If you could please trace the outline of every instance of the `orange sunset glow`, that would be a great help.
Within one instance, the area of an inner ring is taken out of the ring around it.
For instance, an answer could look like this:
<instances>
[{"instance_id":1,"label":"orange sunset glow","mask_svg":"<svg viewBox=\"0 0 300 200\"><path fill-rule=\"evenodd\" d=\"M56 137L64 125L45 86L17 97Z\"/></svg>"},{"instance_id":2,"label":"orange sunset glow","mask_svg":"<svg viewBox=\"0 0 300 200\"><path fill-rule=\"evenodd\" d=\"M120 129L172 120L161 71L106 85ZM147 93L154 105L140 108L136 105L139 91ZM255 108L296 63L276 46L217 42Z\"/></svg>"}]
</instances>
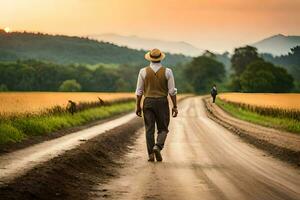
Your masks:
<instances>
[{"instance_id":1,"label":"orange sunset glow","mask_svg":"<svg viewBox=\"0 0 300 200\"><path fill-rule=\"evenodd\" d=\"M84 35L108 33L115 33L123 35L137 35L142 37L189 42L202 49L210 49L216 51L232 50L235 47L254 42L261 39L275 34L300 35L300 0L253 0L249 1L239 0L187 0L183 1L169 0L53 0L0 0L1 4L0 9L0 27L9 27L13 30L39 31L42 32L84 36Z\"/></svg>"}]
</instances>

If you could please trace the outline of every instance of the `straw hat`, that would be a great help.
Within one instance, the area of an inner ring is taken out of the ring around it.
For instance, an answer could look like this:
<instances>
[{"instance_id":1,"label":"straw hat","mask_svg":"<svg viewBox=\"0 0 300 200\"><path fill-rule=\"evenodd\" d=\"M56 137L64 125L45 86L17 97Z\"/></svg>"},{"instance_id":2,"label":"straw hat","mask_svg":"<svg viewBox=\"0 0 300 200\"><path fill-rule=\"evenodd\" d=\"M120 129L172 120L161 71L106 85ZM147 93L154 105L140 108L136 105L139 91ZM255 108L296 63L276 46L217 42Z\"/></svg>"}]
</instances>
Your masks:
<instances>
[{"instance_id":1,"label":"straw hat","mask_svg":"<svg viewBox=\"0 0 300 200\"><path fill-rule=\"evenodd\" d=\"M165 58L165 54L158 49L152 49L151 51L146 53L145 55L145 59L150 61L154 61L155 62L163 60Z\"/></svg>"}]
</instances>

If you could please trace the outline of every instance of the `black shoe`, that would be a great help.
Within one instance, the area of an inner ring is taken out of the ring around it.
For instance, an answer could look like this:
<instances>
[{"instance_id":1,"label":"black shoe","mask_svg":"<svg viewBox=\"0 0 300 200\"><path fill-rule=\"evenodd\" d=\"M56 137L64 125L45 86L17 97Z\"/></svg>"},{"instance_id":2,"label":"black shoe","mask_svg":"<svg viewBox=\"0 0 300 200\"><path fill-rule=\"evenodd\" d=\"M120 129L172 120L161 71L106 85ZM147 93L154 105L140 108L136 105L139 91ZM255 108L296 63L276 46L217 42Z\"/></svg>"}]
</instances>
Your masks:
<instances>
[{"instance_id":1,"label":"black shoe","mask_svg":"<svg viewBox=\"0 0 300 200\"><path fill-rule=\"evenodd\" d=\"M156 144L153 149L155 156L157 161L160 162L163 160L160 152L161 150Z\"/></svg>"},{"instance_id":2,"label":"black shoe","mask_svg":"<svg viewBox=\"0 0 300 200\"><path fill-rule=\"evenodd\" d=\"M155 153L150 154L149 157L148 162L154 162L155 161L154 154Z\"/></svg>"}]
</instances>

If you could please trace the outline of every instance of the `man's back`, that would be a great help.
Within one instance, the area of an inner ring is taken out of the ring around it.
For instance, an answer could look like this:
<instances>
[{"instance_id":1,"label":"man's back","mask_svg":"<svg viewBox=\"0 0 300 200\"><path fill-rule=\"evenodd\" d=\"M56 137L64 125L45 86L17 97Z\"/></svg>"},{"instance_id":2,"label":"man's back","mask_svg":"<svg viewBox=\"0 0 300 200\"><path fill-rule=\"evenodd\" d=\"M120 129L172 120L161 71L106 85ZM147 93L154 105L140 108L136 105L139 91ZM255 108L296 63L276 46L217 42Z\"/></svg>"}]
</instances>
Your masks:
<instances>
[{"instance_id":1,"label":"man's back","mask_svg":"<svg viewBox=\"0 0 300 200\"><path fill-rule=\"evenodd\" d=\"M167 97L168 95L168 81L165 74L166 68L164 67L162 67L156 72L153 71L149 65L147 68L146 66L146 73L144 87L144 96L147 97Z\"/></svg>"},{"instance_id":2,"label":"man's back","mask_svg":"<svg viewBox=\"0 0 300 200\"><path fill-rule=\"evenodd\" d=\"M169 131L168 129L170 118L169 102L167 97L170 95L173 104L172 113L173 117L176 117L178 113L177 108L176 96L177 92L175 85L174 77L171 69L163 67L160 62L166 55L157 49L153 49L144 56L146 60L150 61L150 66L144 68L140 70L138 77L136 93L137 99L136 114L141 117L142 115L141 100L143 95L145 96L143 106L143 114L146 133L147 150L149 157L148 161L154 162L154 156L157 161L162 161L162 157L160 152L164 147L165 140ZM157 129L157 137L155 142L155 126Z\"/></svg>"}]
</instances>

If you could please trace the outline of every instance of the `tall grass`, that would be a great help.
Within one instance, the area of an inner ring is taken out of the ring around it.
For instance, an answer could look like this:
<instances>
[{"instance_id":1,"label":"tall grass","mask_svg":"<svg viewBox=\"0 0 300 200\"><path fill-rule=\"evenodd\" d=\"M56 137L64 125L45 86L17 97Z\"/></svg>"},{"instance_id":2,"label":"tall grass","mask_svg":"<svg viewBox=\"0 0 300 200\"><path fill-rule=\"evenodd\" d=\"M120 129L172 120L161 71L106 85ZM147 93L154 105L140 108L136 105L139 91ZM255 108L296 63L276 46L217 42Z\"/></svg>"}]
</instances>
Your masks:
<instances>
[{"instance_id":1,"label":"tall grass","mask_svg":"<svg viewBox=\"0 0 300 200\"><path fill-rule=\"evenodd\" d=\"M288 110L282 111L275 108L268 108L255 106L247 105L240 103L231 102L222 100L219 98L217 98L216 104L224 110L233 116L239 119L247 121L265 126L284 130L296 133L300 133L300 123L299 116L296 111L292 110L292 111Z\"/></svg>"},{"instance_id":2,"label":"tall grass","mask_svg":"<svg viewBox=\"0 0 300 200\"><path fill-rule=\"evenodd\" d=\"M0 120L0 145L5 144L9 142L19 142L25 139L33 136L42 135L57 131L63 129L81 125L97 120L103 119L119 114L131 111L134 109L135 103L131 98L127 100L117 101L111 102L103 106L99 106L98 104L81 104L79 111L72 115L62 108L57 107L52 110L53 111L49 110L49 112L44 112L40 114L33 114L19 115L11 117L5 117Z\"/></svg>"},{"instance_id":3,"label":"tall grass","mask_svg":"<svg viewBox=\"0 0 300 200\"><path fill-rule=\"evenodd\" d=\"M280 108L268 106L258 106L240 102L233 102L228 100L224 100L224 98L222 101L228 104L230 104L240 108L254 112L261 115L268 116L277 117L288 118L296 120L298 120L300 124L300 110L296 109Z\"/></svg>"},{"instance_id":4,"label":"tall grass","mask_svg":"<svg viewBox=\"0 0 300 200\"><path fill-rule=\"evenodd\" d=\"M134 93L109 93L87 92L9 92L1 93L0 91L0 114L7 116L10 115L22 114L31 113L39 113L46 109L50 109L56 106L66 107L69 99L77 103L82 102L87 103L85 102L96 103L100 97L104 102L110 102L116 100L131 98L135 98Z\"/></svg>"}]
</instances>

